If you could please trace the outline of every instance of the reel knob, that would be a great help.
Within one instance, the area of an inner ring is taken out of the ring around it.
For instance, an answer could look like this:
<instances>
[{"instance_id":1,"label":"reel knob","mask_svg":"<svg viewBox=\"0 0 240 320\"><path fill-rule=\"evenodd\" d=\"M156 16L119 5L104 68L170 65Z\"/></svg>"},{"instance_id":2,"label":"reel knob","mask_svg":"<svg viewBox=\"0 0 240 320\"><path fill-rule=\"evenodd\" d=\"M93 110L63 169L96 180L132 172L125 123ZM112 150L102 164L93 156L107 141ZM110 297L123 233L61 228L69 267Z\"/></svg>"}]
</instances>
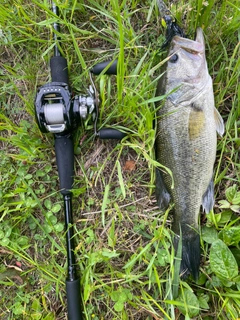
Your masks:
<instances>
[{"instance_id":1,"label":"reel knob","mask_svg":"<svg viewBox=\"0 0 240 320\"><path fill-rule=\"evenodd\" d=\"M113 128L102 128L104 129L100 129L97 133L97 136L101 139L114 139L119 140L123 139L126 135L126 133L125 133Z\"/></svg>"},{"instance_id":2,"label":"reel knob","mask_svg":"<svg viewBox=\"0 0 240 320\"><path fill-rule=\"evenodd\" d=\"M93 67L90 71L95 75L99 75L105 68L107 68L104 74L113 75L117 75L117 65L118 61L117 59L113 61L106 61L99 63L94 66Z\"/></svg>"}]
</instances>

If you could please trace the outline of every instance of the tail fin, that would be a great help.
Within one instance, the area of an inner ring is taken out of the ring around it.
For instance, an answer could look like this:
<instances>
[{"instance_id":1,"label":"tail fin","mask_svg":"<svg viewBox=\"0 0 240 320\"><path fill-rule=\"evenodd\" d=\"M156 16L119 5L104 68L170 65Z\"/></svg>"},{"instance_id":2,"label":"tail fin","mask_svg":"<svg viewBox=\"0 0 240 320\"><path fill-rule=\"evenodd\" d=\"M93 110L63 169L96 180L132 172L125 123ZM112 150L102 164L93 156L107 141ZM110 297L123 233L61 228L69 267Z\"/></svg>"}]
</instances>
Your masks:
<instances>
[{"instance_id":1,"label":"tail fin","mask_svg":"<svg viewBox=\"0 0 240 320\"><path fill-rule=\"evenodd\" d=\"M187 238L183 236L181 245L182 247L182 259L180 269L180 273L183 279L187 278L187 277L190 273L196 281L197 280L199 276L200 258L200 237L198 233L194 231L194 234L189 234ZM176 236L174 238L174 244L175 254L178 250L178 246L180 245L180 237ZM189 233L191 232L192 230Z\"/></svg>"}]
</instances>

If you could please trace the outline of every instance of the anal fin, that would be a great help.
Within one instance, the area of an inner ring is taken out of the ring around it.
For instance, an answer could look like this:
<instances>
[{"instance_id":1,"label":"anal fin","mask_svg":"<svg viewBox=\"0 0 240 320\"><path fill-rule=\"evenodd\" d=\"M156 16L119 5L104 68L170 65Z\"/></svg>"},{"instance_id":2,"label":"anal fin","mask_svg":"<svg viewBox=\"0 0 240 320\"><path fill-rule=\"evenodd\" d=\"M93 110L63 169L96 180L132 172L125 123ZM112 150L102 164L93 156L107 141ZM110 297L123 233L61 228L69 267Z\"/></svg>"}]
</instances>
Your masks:
<instances>
[{"instance_id":1,"label":"anal fin","mask_svg":"<svg viewBox=\"0 0 240 320\"><path fill-rule=\"evenodd\" d=\"M165 210L168 206L171 198L169 193L167 190L162 177L161 171L157 168L156 169L156 184L155 182L156 188L156 195L157 203L159 207L161 210Z\"/></svg>"},{"instance_id":2,"label":"anal fin","mask_svg":"<svg viewBox=\"0 0 240 320\"><path fill-rule=\"evenodd\" d=\"M202 204L203 210L207 213L208 213L213 209L214 203L214 187L213 178L212 178L209 184L207 189L203 195L202 200Z\"/></svg>"}]
</instances>

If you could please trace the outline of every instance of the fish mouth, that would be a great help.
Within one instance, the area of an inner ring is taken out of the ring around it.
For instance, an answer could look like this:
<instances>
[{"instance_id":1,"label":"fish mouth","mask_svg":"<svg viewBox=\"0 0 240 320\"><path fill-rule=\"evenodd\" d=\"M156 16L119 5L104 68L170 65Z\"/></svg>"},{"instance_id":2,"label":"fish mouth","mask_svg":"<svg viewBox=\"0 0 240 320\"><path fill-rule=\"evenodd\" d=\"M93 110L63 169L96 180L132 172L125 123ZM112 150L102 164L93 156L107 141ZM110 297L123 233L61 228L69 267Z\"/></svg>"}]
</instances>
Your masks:
<instances>
[{"instance_id":1,"label":"fish mouth","mask_svg":"<svg viewBox=\"0 0 240 320\"><path fill-rule=\"evenodd\" d=\"M204 54L205 50L205 46L204 41L203 32L201 28L197 28L197 30L195 40L193 40L185 38L179 36L175 36L172 41L172 42L174 49L183 49L187 55L191 55L191 57L195 55Z\"/></svg>"}]
</instances>

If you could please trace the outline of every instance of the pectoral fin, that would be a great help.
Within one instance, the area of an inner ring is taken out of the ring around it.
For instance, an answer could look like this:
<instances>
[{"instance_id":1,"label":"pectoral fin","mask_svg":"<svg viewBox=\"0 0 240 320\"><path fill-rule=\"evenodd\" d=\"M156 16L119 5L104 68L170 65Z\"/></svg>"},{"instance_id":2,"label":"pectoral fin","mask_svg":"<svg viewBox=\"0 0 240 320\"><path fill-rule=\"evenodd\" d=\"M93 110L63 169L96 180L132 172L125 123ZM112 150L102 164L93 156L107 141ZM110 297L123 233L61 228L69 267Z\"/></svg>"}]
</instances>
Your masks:
<instances>
[{"instance_id":1,"label":"pectoral fin","mask_svg":"<svg viewBox=\"0 0 240 320\"><path fill-rule=\"evenodd\" d=\"M165 210L168 206L171 198L169 193L167 190L162 177L161 171L157 168L156 171L156 195L157 203L159 207L161 210Z\"/></svg>"},{"instance_id":2,"label":"pectoral fin","mask_svg":"<svg viewBox=\"0 0 240 320\"><path fill-rule=\"evenodd\" d=\"M214 118L216 126L216 130L221 137L224 133L224 124L223 120L221 116L216 108L214 108Z\"/></svg>"},{"instance_id":3,"label":"pectoral fin","mask_svg":"<svg viewBox=\"0 0 240 320\"><path fill-rule=\"evenodd\" d=\"M203 210L207 213L208 213L213 209L214 201L214 185L213 180L212 178L207 189L204 194L202 198L202 204Z\"/></svg>"}]
</instances>

